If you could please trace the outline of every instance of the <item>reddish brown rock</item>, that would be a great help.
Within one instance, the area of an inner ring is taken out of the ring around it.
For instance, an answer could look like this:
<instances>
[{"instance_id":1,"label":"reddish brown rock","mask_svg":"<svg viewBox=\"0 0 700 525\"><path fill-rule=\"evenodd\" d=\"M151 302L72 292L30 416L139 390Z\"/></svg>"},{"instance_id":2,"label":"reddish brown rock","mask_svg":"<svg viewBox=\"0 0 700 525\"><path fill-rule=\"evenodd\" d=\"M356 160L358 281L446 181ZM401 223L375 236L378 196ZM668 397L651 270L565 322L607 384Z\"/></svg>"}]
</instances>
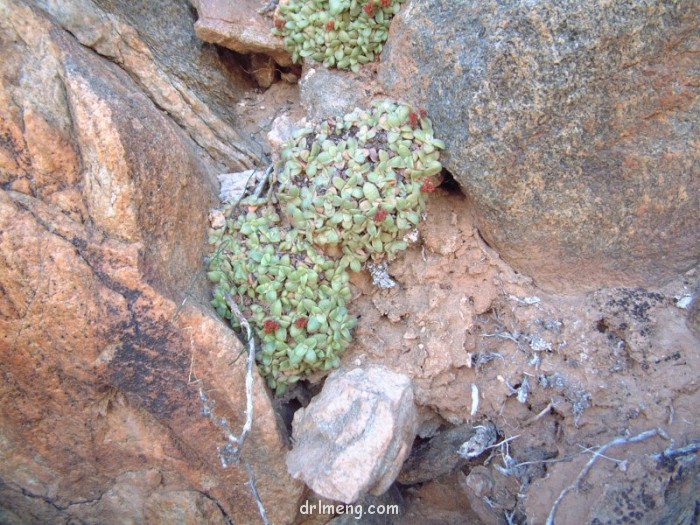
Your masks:
<instances>
[{"instance_id":1,"label":"reddish brown rock","mask_svg":"<svg viewBox=\"0 0 700 525\"><path fill-rule=\"evenodd\" d=\"M292 64L291 55L286 48L282 39L272 35L271 31L273 26L272 17L260 13L267 3L261 0L243 0L232 2L225 0L195 0L193 3L198 11L199 19L195 25L196 33L202 40L225 47L242 54L257 53L269 55L279 64L283 66L288 66Z\"/></svg>"},{"instance_id":2,"label":"reddish brown rock","mask_svg":"<svg viewBox=\"0 0 700 525\"><path fill-rule=\"evenodd\" d=\"M193 27L196 17L187 3L177 0L156 0L137 5L127 1L94 2L90 0L74 0L59 2L36 0L35 3L43 9L82 44L115 63L128 72L147 96L185 130L202 149L202 154L216 162L223 171L250 167L257 160L256 145L248 143L244 135L240 133L231 114L231 107L238 103L244 88L253 86L243 68L232 56L198 40Z\"/></svg>"},{"instance_id":3,"label":"reddish brown rock","mask_svg":"<svg viewBox=\"0 0 700 525\"><path fill-rule=\"evenodd\" d=\"M146 97L120 68L94 55L22 1L2 0L0 8L0 144L0 484L0 522L63 523L73 520L104 523L256 523L260 518L242 466L222 467L218 449L225 444L224 432L202 414L199 387L217 402L216 415L227 419L235 433L242 425L244 409L244 359L237 359L242 350L236 338L206 307L207 286L199 276L206 247L207 214L215 193L208 183L214 165L202 160L193 141ZM262 381L255 379L256 420L244 453L256 473L260 495L274 524L292 521L302 486L286 475L284 443Z\"/></svg>"}]
</instances>

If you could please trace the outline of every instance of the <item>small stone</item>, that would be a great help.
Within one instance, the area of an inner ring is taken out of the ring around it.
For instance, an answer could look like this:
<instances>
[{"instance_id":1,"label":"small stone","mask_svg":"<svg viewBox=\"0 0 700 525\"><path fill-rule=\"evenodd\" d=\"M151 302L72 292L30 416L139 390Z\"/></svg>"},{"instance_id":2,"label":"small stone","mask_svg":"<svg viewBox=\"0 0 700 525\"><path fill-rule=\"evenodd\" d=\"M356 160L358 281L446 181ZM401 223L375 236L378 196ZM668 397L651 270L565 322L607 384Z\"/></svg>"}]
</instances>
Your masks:
<instances>
[{"instance_id":1,"label":"small stone","mask_svg":"<svg viewBox=\"0 0 700 525\"><path fill-rule=\"evenodd\" d=\"M296 128L294 121L288 114L282 114L276 118L272 123L271 128L267 135L267 140L273 152L279 152L282 148L292 137L293 133Z\"/></svg>"},{"instance_id":2,"label":"small stone","mask_svg":"<svg viewBox=\"0 0 700 525\"><path fill-rule=\"evenodd\" d=\"M410 485L424 482L452 472L466 462L466 458L473 459L485 451L487 447L494 443L497 438L496 427L491 423L487 422L477 426L467 423L444 431L427 441L414 448L404 466L398 479L401 484Z\"/></svg>"},{"instance_id":3,"label":"small stone","mask_svg":"<svg viewBox=\"0 0 700 525\"><path fill-rule=\"evenodd\" d=\"M294 416L293 427L294 448L287 456L288 471L294 478L303 480L314 492L326 498L347 503L356 502L366 494L381 495L392 485L409 453L418 428L417 415L410 378L380 366L336 371L329 376L321 393L304 409L300 409Z\"/></svg>"},{"instance_id":4,"label":"small stone","mask_svg":"<svg viewBox=\"0 0 700 525\"><path fill-rule=\"evenodd\" d=\"M208 218L210 225L212 229L220 229L226 227L226 220L224 214L219 210L211 210Z\"/></svg>"},{"instance_id":5,"label":"small stone","mask_svg":"<svg viewBox=\"0 0 700 525\"><path fill-rule=\"evenodd\" d=\"M274 36L271 32L273 24L271 19L259 13L260 2L247 1L243 2L231 2L223 0L198 0L193 3L197 10L200 19L195 23L195 30L198 37L204 41L225 47L241 54L258 53L269 55L281 66L288 66L292 65L291 56L282 39Z\"/></svg>"},{"instance_id":6,"label":"small stone","mask_svg":"<svg viewBox=\"0 0 700 525\"><path fill-rule=\"evenodd\" d=\"M682 309L688 309L693 299L691 295L685 295L679 299L676 303L676 307Z\"/></svg>"},{"instance_id":7,"label":"small stone","mask_svg":"<svg viewBox=\"0 0 700 525\"><path fill-rule=\"evenodd\" d=\"M255 170L247 170L243 172L221 174L218 177L221 187L219 197L222 203L234 203L239 201L245 193L248 182L255 172Z\"/></svg>"},{"instance_id":8,"label":"small stone","mask_svg":"<svg viewBox=\"0 0 700 525\"><path fill-rule=\"evenodd\" d=\"M309 70L300 80L300 92L301 102L311 119L321 119L345 114L350 112L357 107L362 107L367 105L365 89L365 84L357 79L354 74L335 70L330 70L323 68Z\"/></svg>"},{"instance_id":9,"label":"small stone","mask_svg":"<svg viewBox=\"0 0 700 525\"><path fill-rule=\"evenodd\" d=\"M251 73L258 85L260 87L265 89L270 87L275 80L276 64L272 58L263 54L255 53L251 55L250 67L251 65Z\"/></svg>"}]
</instances>

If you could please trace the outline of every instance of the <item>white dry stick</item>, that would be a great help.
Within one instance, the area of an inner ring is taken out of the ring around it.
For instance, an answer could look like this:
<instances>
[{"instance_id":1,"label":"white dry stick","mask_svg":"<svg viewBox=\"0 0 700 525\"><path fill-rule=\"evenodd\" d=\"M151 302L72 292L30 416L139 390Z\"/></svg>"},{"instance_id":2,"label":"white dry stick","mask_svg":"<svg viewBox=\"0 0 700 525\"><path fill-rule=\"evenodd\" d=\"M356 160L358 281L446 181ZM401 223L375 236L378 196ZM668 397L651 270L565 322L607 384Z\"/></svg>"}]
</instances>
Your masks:
<instances>
[{"instance_id":1,"label":"white dry stick","mask_svg":"<svg viewBox=\"0 0 700 525\"><path fill-rule=\"evenodd\" d=\"M246 420L239 438L229 434L228 438L235 447L235 457L237 461L240 458L243 445L252 428L253 418L253 380L256 350L255 349L254 335L249 323L243 315L234 300L230 294L226 294L225 298L229 307L245 331L248 348L248 354L245 385L246 387ZM253 469L247 461L243 458L243 463L248 473L251 491L256 501L262 521L266 525L270 524L262 501L258 492Z\"/></svg>"},{"instance_id":2,"label":"white dry stick","mask_svg":"<svg viewBox=\"0 0 700 525\"><path fill-rule=\"evenodd\" d=\"M253 198L259 198L265 186L269 180L272 173L274 169L274 164L271 164L265 171L262 177L258 183L253 193Z\"/></svg>"},{"instance_id":3,"label":"white dry stick","mask_svg":"<svg viewBox=\"0 0 700 525\"><path fill-rule=\"evenodd\" d=\"M523 426L526 426L531 424L542 418L550 412L554 405L553 406L553 401L549 401L551 402L540 412L536 415L523 422Z\"/></svg>"},{"instance_id":4,"label":"white dry stick","mask_svg":"<svg viewBox=\"0 0 700 525\"><path fill-rule=\"evenodd\" d=\"M243 458L243 462L248 474L250 482L251 490L258 506L259 512L264 525L270 525L263 503L259 495L256 484L254 472L250 464Z\"/></svg>"},{"instance_id":5,"label":"white dry stick","mask_svg":"<svg viewBox=\"0 0 700 525\"><path fill-rule=\"evenodd\" d=\"M573 490L577 490L581 482L587 475L590 471L598 458L602 456L605 451L610 448L618 445L636 443L659 435L658 429L654 429L640 433L636 436L629 438L625 438L621 437L613 440L606 444L601 446L598 450L593 451L593 455L581 471L573 483L565 488L560 494L554 503L546 521L546 525L554 525L554 520L556 513L564 498L567 494Z\"/></svg>"},{"instance_id":6,"label":"white dry stick","mask_svg":"<svg viewBox=\"0 0 700 525\"><path fill-rule=\"evenodd\" d=\"M233 298L230 294L226 294L225 298L229 307L245 331L246 337L248 344L248 354L245 385L246 389L246 420L239 437L229 435L228 438L232 443L236 450L236 458L240 457L241 450L246 439L252 428L253 416L253 375L255 359L255 345L253 332L248 322L242 314L239 309Z\"/></svg>"}]
</instances>

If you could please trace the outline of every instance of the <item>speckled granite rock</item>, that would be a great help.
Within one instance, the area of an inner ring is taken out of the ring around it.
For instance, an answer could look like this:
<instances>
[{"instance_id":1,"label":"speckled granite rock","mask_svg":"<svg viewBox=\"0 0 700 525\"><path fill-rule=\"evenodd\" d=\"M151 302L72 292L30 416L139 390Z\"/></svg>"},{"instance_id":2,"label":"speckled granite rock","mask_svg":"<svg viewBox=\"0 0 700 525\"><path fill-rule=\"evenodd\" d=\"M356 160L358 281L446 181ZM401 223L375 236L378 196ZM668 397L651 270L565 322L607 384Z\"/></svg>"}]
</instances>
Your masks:
<instances>
[{"instance_id":1,"label":"speckled granite rock","mask_svg":"<svg viewBox=\"0 0 700 525\"><path fill-rule=\"evenodd\" d=\"M414 0L407 3L393 23L389 41L383 53L380 75L390 94L406 98L428 109L438 135L446 141L449 150L444 162L475 205L481 233L503 258L550 290L590 289L604 283L654 285L695 265L700 258L700 140L697 124L700 119L700 64L698 60L700 3L690 0L561 2Z\"/></svg>"},{"instance_id":2,"label":"speckled granite rock","mask_svg":"<svg viewBox=\"0 0 700 525\"><path fill-rule=\"evenodd\" d=\"M300 81L300 96L301 102L307 112L308 118L320 120L325 118L341 116L351 112L357 107L369 107L371 90L366 88L364 83L354 74L342 71L328 69L320 65L307 70Z\"/></svg>"}]
</instances>

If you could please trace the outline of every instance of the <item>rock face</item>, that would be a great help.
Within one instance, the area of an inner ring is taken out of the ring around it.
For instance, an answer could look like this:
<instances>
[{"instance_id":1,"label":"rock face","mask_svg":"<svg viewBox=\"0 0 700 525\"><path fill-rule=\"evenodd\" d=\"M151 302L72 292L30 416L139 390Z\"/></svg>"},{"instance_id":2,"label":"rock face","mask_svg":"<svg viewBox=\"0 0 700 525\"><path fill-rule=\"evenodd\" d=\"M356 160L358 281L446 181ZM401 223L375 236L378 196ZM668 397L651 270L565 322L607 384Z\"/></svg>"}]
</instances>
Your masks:
<instances>
[{"instance_id":1,"label":"rock face","mask_svg":"<svg viewBox=\"0 0 700 525\"><path fill-rule=\"evenodd\" d=\"M642 2L520 2L427 0L408 2L396 19L382 58L380 77L391 94L426 107L437 134L447 142L449 155L444 163L474 203L482 235L507 261L551 290L591 289L604 282L651 285L691 268L700 258L700 236L695 226L700 220L700 141L696 123L700 120L700 63L697 59L699 4L691 0Z\"/></svg>"},{"instance_id":2,"label":"rock face","mask_svg":"<svg viewBox=\"0 0 700 525\"><path fill-rule=\"evenodd\" d=\"M316 493L326 498L352 504L368 492L375 495L382 494L391 486L411 448L417 429L417 416L410 379L378 365L364 369L343 370L332 373L328 378L321 393L313 399L306 409L301 409L295 414L293 424L294 447L287 457L288 471L296 478L301 479Z\"/></svg>"},{"instance_id":3,"label":"rock face","mask_svg":"<svg viewBox=\"0 0 700 525\"><path fill-rule=\"evenodd\" d=\"M216 162L221 170L248 168L259 158L251 150L260 149L247 143L246 138L240 135L231 116L231 109L239 100L240 88L253 86L245 73L232 57L211 45L202 43L195 34L193 26L196 19L187 0L157 0L136 6L131 2L108 0L72 0L68 2L58 2L54 0L38 0L34 2L54 18L58 24L77 38L80 43L118 65L128 73L151 99L190 135L202 149L202 153Z\"/></svg>"},{"instance_id":4,"label":"rock face","mask_svg":"<svg viewBox=\"0 0 700 525\"><path fill-rule=\"evenodd\" d=\"M311 119L321 120L327 118L341 116L351 112L357 107L370 107L370 90L365 89L365 84L353 74L341 71L332 70L322 67L308 69L303 76L300 82L300 100L307 112L307 116Z\"/></svg>"},{"instance_id":5,"label":"rock face","mask_svg":"<svg viewBox=\"0 0 700 525\"><path fill-rule=\"evenodd\" d=\"M481 438L484 444L475 451L473 457L479 456L489 446L494 444L497 438L495 426L488 421L477 426L469 423L452 428L442 432L428 441L425 441L414 447L403 467L398 480L402 485L412 485L428 481L450 473L467 463L466 459L459 454L460 448L474 439L479 434L485 435L485 439Z\"/></svg>"},{"instance_id":6,"label":"rock face","mask_svg":"<svg viewBox=\"0 0 700 525\"><path fill-rule=\"evenodd\" d=\"M224 432L201 413L200 387L216 402L216 415L228 420L234 432L242 426L244 408L244 359L235 359L242 349L232 333L204 304L208 293L205 281L197 278L206 248L206 213L213 203L214 190L208 182L218 166L191 138L144 94L125 71L83 47L30 4L17 0L0 0L0 204L0 504L0 523L255 523L259 518L245 468L236 465L223 469L217 448L225 444ZM286 450L262 381L255 379L256 424L244 453L257 475L258 488L273 524L292 521L302 486L287 475L284 463Z\"/></svg>"},{"instance_id":7,"label":"rock face","mask_svg":"<svg viewBox=\"0 0 700 525\"><path fill-rule=\"evenodd\" d=\"M270 55L279 65L288 66L292 64L290 54L281 38L273 36L271 32L273 26L272 17L260 12L265 8L266 2L259 0L241 0L234 2L223 0L194 0L193 3L198 12L199 18L195 26L197 34L204 41L217 44L240 53L247 54L252 53ZM270 2L273 10L274 4Z\"/></svg>"}]
</instances>

